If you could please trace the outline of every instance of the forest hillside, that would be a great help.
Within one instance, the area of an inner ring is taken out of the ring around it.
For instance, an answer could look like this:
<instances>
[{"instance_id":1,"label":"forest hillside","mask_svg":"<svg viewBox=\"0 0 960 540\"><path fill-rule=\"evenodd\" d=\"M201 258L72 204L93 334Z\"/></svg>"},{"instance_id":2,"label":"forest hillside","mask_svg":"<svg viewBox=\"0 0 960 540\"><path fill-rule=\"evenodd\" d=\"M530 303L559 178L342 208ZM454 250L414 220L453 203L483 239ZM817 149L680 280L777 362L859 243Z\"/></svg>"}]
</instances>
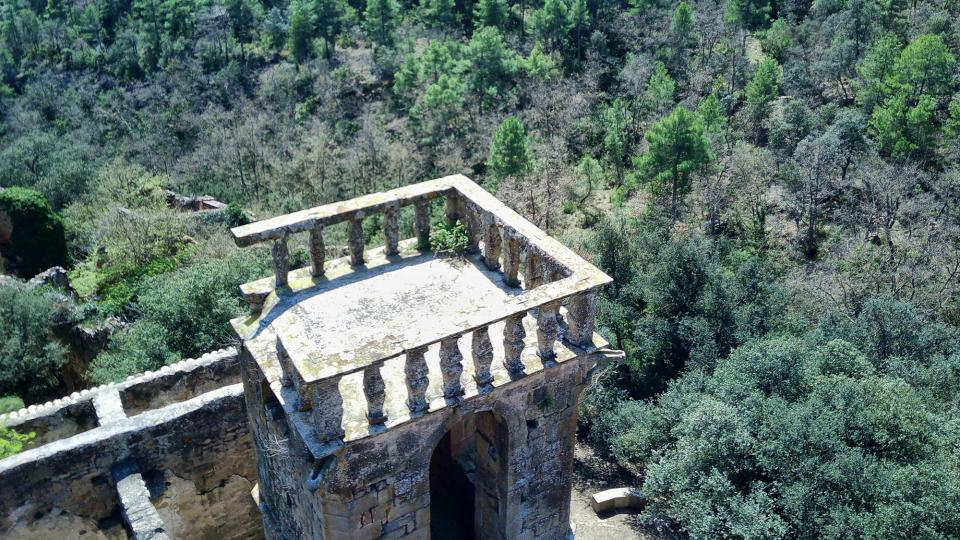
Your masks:
<instances>
[{"instance_id":1,"label":"forest hillside","mask_svg":"<svg viewBox=\"0 0 960 540\"><path fill-rule=\"evenodd\" d=\"M267 252L235 249L227 229L241 223L449 174L464 173L615 278L599 300L600 331L629 358L583 396L580 438L636 476L651 503L642 517L648 524L694 538L944 538L960 536L960 98L960 5L951 0L288 0L0 0L0 271L0 411L52 399L88 385L115 381L229 344L228 319L243 312L237 285L272 272ZM0 428L0 456L18 450L24 436ZM66 268L70 285L50 279L26 281L54 265ZM223 203L208 211L191 212L182 203L202 195ZM382 243L377 222L366 220L367 243ZM79 331L98 346L81 350L69 339ZM345 244L343 232L331 231L328 241L334 252ZM306 246L293 246L294 264L307 262Z\"/></svg>"}]
</instances>

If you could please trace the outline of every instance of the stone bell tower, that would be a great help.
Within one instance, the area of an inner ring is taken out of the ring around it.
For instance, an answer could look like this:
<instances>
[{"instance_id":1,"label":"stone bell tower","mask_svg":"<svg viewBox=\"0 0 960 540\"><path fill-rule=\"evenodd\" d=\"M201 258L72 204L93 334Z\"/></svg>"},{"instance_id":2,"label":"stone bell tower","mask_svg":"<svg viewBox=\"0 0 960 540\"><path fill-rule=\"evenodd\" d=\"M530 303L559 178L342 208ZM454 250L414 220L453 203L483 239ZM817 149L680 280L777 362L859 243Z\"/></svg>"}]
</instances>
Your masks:
<instances>
[{"instance_id":1,"label":"stone bell tower","mask_svg":"<svg viewBox=\"0 0 960 540\"><path fill-rule=\"evenodd\" d=\"M570 536L570 493L578 398L594 368L605 360L622 358L593 332L597 289L611 279L505 206L469 179L457 175L282 216L232 229L238 246L271 242L276 276L241 286L253 314L231 321L242 342L243 381L257 456L259 502L268 539L404 538L561 539ZM468 240L467 257L450 257L429 252L430 213L443 200L446 221L465 223ZM288 244L296 233L308 233L309 267L291 271ZM348 257L327 261L324 240L345 223ZM363 219L382 223L383 246L365 251ZM401 223L411 224L416 238L399 242Z\"/></svg>"}]
</instances>

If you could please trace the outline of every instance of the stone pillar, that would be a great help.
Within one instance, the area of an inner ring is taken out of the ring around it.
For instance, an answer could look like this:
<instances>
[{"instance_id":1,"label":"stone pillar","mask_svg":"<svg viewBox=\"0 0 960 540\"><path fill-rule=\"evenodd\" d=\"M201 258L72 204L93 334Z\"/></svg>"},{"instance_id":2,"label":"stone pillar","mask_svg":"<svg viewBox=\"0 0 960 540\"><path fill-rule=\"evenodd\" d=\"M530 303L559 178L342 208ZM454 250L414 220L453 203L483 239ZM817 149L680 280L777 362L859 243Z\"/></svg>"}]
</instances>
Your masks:
<instances>
[{"instance_id":1,"label":"stone pillar","mask_svg":"<svg viewBox=\"0 0 960 540\"><path fill-rule=\"evenodd\" d=\"M425 353L428 347L422 347L414 349L407 350L404 369L405 373L405 380L408 392L407 406L411 413L417 413L427 411L429 404L426 399L426 391L429 383L428 374L428 369L425 357Z\"/></svg>"},{"instance_id":2,"label":"stone pillar","mask_svg":"<svg viewBox=\"0 0 960 540\"><path fill-rule=\"evenodd\" d=\"M315 277L323 275L324 271L325 255L325 246L322 234L323 230L323 224L317 223L310 231L309 247L311 262L311 274Z\"/></svg>"},{"instance_id":3,"label":"stone pillar","mask_svg":"<svg viewBox=\"0 0 960 540\"><path fill-rule=\"evenodd\" d=\"M537 254L532 246L526 250L524 258L524 269L523 273L525 290L530 290L535 288L542 284L542 270L541 257Z\"/></svg>"},{"instance_id":4,"label":"stone pillar","mask_svg":"<svg viewBox=\"0 0 960 540\"><path fill-rule=\"evenodd\" d=\"M417 239L417 247L421 250L429 249L430 245L430 226L429 203L428 199L417 199L415 202L415 228Z\"/></svg>"},{"instance_id":5,"label":"stone pillar","mask_svg":"<svg viewBox=\"0 0 960 540\"><path fill-rule=\"evenodd\" d=\"M557 338L558 332L558 326L556 314L558 306L555 302L541 306L540 307L537 314L537 326L538 354L543 362L545 363L555 360L556 356L554 349L554 343Z\"/></svg>"},{"instance_id":6,"label":"stone pillar","mask_svg":"<svg viewBox=\"0 0 960 540\"><path fill-rule=\"evenodd\" d=\"M505 354L504 365L511 374L521 373L524 369L521 359L521 355L524 348L524 339L526 335L523 325L523 318L525 314L520 313L504 320L504 344Z\"/></svg>"},{"instance_id":7,"label":"stone pillar","mask_svg":"<svg viewBox=\"0 0 960 540\"><path fill-rule=\"evenodd\" d=\"M444 210L445 220L447 225L451 225L459 219L463 217L460 212L459 195L456 191L451 191L446 195Z\"/></svg>"},{"instance_id":8,"label":"stone pillar","mask_svg":"<svg viewBox=\"0 0 960 540\"><path fill-rule=\"evenodd\" d=\"M464 203L463 208L465 215L465 223L468 240L467 245L467 252L472 254L480 252L480 239L482 226L480 212L478 208L471 203Z\"/></svg>"},{"instance_id":9,"label":"stone pillar","mask_svg":"<svg viewBox=\"0 0 960 540\"><path fill-rule=\"evenodd\" d=\"M364 249L365 245L362 224L363 213L359 212L348 221L348 244L350 259L350 265L355 266L362 265L364 261Z\"/></svg>"},{"instance_id":10,"label":"stone pillar","mask_svg":"<svg viewBox=\"0 0 960 540\"><path fill-rule=\"evenodd\" d=\"M567 332L566 337L569 342L578 346L586 346L592 343L596 310L597 290L591 290L576 295L570 298L568 302Z\"/></svg>"},{"instance_id":11,"label":"stone pillar","mask_svg":"<svg viewBox=\"0 0 960 540\"><path fill-rule=\"evenodd\" d=\"M493 378L490 368L494 356L492 344L489 335L489 327L485 326L473 331L472 342L472 357L474 365L474 378L478 387L487 385L493 382Z\"/></svg>"},{"instance_id":12,"label":"stone pillar","mask_svg":"<svg viewBox=\"0 0 960 540\"><path fill-rule=\"evenodd\" d=\"M277 288L288 286L288 275L290 268L289 252L287 242L287 236L284 235L279 238L275 239L272 249L272 255L275 272L275 283Z\"/></svg>"},{"instance_id":13,"label":"stone pillar","mask_svg":"<svg viewBox=\"0 0 960 540\"><path fill-rule=\"evenodd\" d=\"M492 216L485 216L482 224L483 230L483 251L484 261L488 269L492 270L496 270L500 268L501 237L498 225L493 221Z\"/></svg>"},{"instance_id":14,"label":"stone pillar","mask_svg":"<svg viewBox=\"0 0 960 540\"><path fill-rule=\"evenodd\" d=\"M364 369L363 376L363 389L368 406L368 420L371 425L382 424L386 422L387 418L384 410L385 394L386 387L380 369L380 365L373 365Z\"/></svg>"},{"instance_id":15,"label":"stone pillar","mask_svg":"<svg viewBox=\"0 0 960 540\"><path fill-rule=\"evenodd\" d=\"M384 244L384 251L387 256L398 255L399 230L398 225L398 204L394 202L386 205L384 212L383 228Z\"/></svg>"},{"instance_id":16,"label":"stone pillar","mask_svg":"<svg viewBox=\"0 0 960 540\"><path fill-rule=\"evenodd\" d=\"M460 380L463 369L462 364L462 355L459 349L458 344L459 335L455 335L450 337L445 338L441 341L440 354L440 365L443 381L444 398L454 398L462 395L464 391Z\"/></svg>"},{"instance_id":17,"label":"stone pillar","mask_svg":"<svg viewBox=\"0 0 960 540\"><path fill-rule=\"evenodd\" d=\"M520 241L515 231L506 226L502 228L502 243L501 245L503 279L506 284L511 287L519 287L519 282L518 277L520 258Z\"/></svg>"},{"instance_id":18,"label":"stone pillar","mask_svg":"<svg viewBox=\"0 0 960 540\"><path fill-rule=\"evenodd\" d=\"M339 387L339 377L301 386L300 390L301 398L306 397L305 403L309 406L312 427L320 440L324 442L329 442L343 437L344 431L342 427L343 407L343 402Z\"/></svg>"}]
</instances>

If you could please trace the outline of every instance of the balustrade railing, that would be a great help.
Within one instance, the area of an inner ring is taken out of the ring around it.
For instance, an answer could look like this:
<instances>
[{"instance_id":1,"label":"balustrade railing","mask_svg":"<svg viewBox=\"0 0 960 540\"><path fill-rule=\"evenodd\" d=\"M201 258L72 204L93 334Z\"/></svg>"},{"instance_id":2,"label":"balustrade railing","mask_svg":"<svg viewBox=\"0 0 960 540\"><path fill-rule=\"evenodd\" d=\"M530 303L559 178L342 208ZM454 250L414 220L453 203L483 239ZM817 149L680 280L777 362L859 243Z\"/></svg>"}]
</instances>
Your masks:
<instances>
[{"instance_id":1,"label":"balustrade railing","mask_svg":"<svg viewBox=\"0 0 960 540\"><path fill-rule=\"evenodd\" d=\"M384 253L389 257L399 253L399 211L406 206L414 206L414 230L419 250L428 248L430 229L429 200L445 196L444 216L449 223L459 219L467 230L469 252L481 252L480 258L489 270L499 270L506 285L524 289L504 302L502 308L473 313L457 323L457 333L427 337L419 342L400 342L380 358L372 358L341 369L333 375L313 381L300 380L278 337L277 348L284 386L296 388L301 412L310 411L311 421L321 442L342 437L343 402L338 386L342 377L362 370L369 422L373 425L387 422L384 406L386 389L380 369L387 360L403 357L408 409L411 417L427 411L428 366L424 354L430 346L439 344L443 397L456 400L465 394L461 381L463 356L458 345L461 336L472 333L470 350L474 376L478 389L494 383L491 369L494 357L490 327L501 323L504 352L502 363L511 377L522 376L526 333L523 322L530 315L536 320L537 353L545 368L556 361L556 342L560 338L573 347L586 348L592 346L597 289L611 279L508 208L464 176L453 176L274 218L232 229L237 245L244 246L271 241L277 294L283 294L290 270L288 239L294 234L308 231L312 276L323 275L325 259L323 233L325 226L346 221L350 264L362 265L365 260L362 220L378 212L383 214ZM566 318L561 320L561 306L566 307Z\"/></svg>"}]
</instances>

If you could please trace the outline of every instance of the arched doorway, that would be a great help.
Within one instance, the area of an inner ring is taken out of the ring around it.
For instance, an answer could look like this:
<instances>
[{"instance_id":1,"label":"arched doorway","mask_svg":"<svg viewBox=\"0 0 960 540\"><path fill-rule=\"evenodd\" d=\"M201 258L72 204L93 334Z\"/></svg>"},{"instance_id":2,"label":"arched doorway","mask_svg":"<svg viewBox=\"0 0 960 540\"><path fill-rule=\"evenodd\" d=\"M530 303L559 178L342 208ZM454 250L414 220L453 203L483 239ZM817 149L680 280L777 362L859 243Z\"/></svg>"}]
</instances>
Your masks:
<instances>
[{"instance_id":1,"label":"arched doorway","mask_svg":"<svg viewBox=\"0 0 960 540\"><path fill-rule=\"evenodd\" d=\"M467 415L444 435L433 452L430 463L431 537L436 540L443 539L484 540L505 538L505 517L508 434L506 424L494 413L486 411Z\"/></svg>"}]
</instances>

